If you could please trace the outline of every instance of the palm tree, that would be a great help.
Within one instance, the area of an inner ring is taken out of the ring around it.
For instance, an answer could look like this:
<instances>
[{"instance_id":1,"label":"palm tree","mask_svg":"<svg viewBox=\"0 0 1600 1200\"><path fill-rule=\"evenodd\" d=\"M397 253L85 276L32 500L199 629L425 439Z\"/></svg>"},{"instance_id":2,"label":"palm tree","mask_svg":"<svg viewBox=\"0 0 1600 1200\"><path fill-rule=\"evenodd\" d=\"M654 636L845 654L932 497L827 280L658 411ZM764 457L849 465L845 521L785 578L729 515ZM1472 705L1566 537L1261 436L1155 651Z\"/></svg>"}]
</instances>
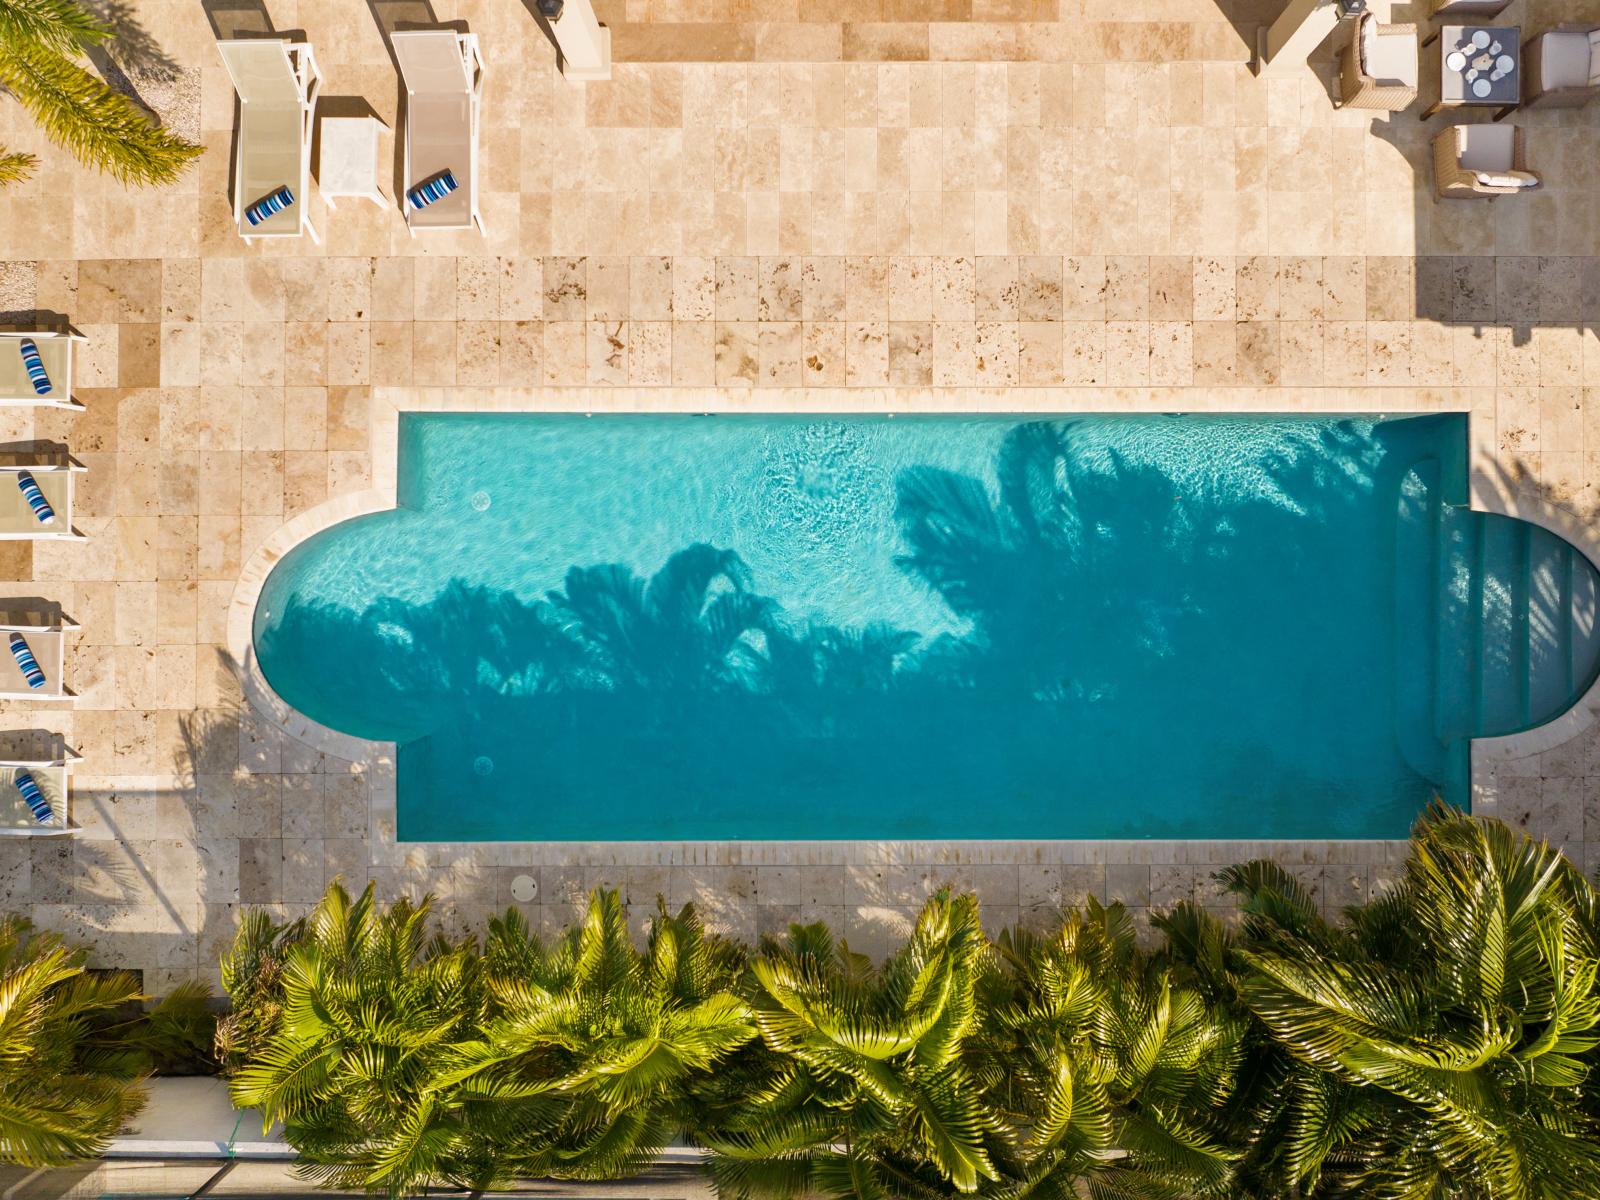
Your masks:
<instances>
[{"instance_id":1,"label":"palm tree","mask_svg":"<svg viewBox=\"0 0 1600 1200\"><path fill-rule=\"evenodd\" d=\"M986 978L981 1007L985 1025L973 1069L1013 1136L1007 1140L1006 1174L1015 1181L1007 1194L1073 1200L1082 1184L1105 1196L1232 1196L1235 1153L1228 1144L1220 1109L1231 1093L1242 1055L1242 1024L1175 980L1171 970L1154 966L1136 947L1133 924L1119 904L1106 909L1090 898L1086 911L1072 912L1049 938L1005 930L998 940L995 970Z\"/></svg>"},{"instance_id":2,"label":"palm tree","mask_svg":"<svg viewBox=\"0 0 1600 1200\"><path fill-rule=\"evenodd\" d=\"M496 1011L479 1039L457 1046L454 1064L439 1081L490 1109L508 1136L499 1148L503 1166L511 1175L611 1179L643 1170L673 1137L682 1133L695 1104L686 1091L757 1034L749 1008L736 992L744 957L728 943L706 936L692 906L672 915L660 905L642 955L630 941L626 914L616 892L592 892L583 922L547 946L514 910L493 922L485 951L489 991Z\"/></svg>"},{"instance_id":3,"label":"palm tree","mask_svg":"<svg viewBox=\"0 0 1600 1200\"><path fill-rule=\"evenodd\" d=\"M0 918L0 1161L32 1167L54 1166L95 1156L144 1101L136 1074L146 1060L125 1042L126 1009L141 999L135 980L127 974L91 975L85 972L82 954L69 951L52 935L35 933L24 920Z\"/></svg>"},{"instance_id":4,"label":"palm tree","mask_svg":"<svg viewBox=\"0 0 1600 1200\"><path fill-rule=\"evenodd\" d=\"M1175 956L1215 995L1233 994L1259 1023L1259 1065L1239 1111L1249 1140L1248 1172L1260 1194L1297 1188L1306 1196L1359 1194L1378 1198L1435 1195L1498 1197L1595 1195L1600 1171L1600 1134L1587 1081L1600 1040L1600 948L1596 945L1593 890L1560 854L1498 822L1475 819L1436 802L1416 828L1404 876L1396 887L1328 924L1295 878L1272 863L1250 863L1223 873L1224 882L1244 897L1245 923L1241 938L1226 934L1190 905L1162 921Z\"/></svg>"},{"instance_id":5,"label":"palm tree","mask_svg":"<svg viewBox=\"0 0 1600 1200\"><path fill-rule=\"evenodd\" d=\"M217 1022L215 1037L215 1057L224 1072L230 1074L261 1053L279 1032L283 1013L283 972L289 948L305 937L304 921L284 926L276 925L266 911L253 909L242 912L233 942L220 961L222 985L230 1001L230 1011Z\"/></svg>"},{"instance_id":6,"label":"palm tree","mask_svg":"<svg viewBox=\"0 0 1600 1200\"><path fill-rule=\"evenodd\" d=\"M819 925L792 926L786 939L766 941L752 965L754 1011L764 1045L771 1055L768 1077L721 1120L699 1131L698 1138L712 1153L709 1169L724 1195L785 1198L809 1194L877 1200L889 1196L932 1196L971 1191L1000 1177L995 1162L1003 1133L963 1060L978 1027L977 984L987 950L974 897L940 894L926 903L908 943L877 970Z\"/></svg>"},{"instance_id":7,"label":"palm tree","mask_svg":"<svg viewBox=\"0 0 1600 1200\"><path fill-rule=\"evenodd\" d=\"M335 883L305 923L302 939L288 945L281 964L281 1010L259 1050L234 1075L230 1088L236 1105L260 1107L268 1124L280 1119L301 1157L300 1172L329 1186L383 1190L394 1197L434 1183L477 1190L500 1178L492 1120L475 1120L452 1090L437 1083L453 1044L473 1037L484 1018L486 1001L476 948L428 937L429 900L417 905L401 900L385 911L376 904L372 885L355 901ZM260 927L247 927L241 936L258 948L265 939ZM236 947L233 962L244 963L256 950Z\"/></svg>"},{"instance_id":8,"label":"palm tree","mask_svg":"<svg viewBox=\"0 0 1600 1200\"><path fill-rule=\"evenodd\" d=\"M139 106L79 65L86 47L111 39L113 32L74 0L0 0L0 84L30 112L46 135L86 163L127 184L167 184L176 179L201 148L157 126ZM32 154L0 153L0 185L24 178L36 164Z\"/></svg>"}]
</instances>

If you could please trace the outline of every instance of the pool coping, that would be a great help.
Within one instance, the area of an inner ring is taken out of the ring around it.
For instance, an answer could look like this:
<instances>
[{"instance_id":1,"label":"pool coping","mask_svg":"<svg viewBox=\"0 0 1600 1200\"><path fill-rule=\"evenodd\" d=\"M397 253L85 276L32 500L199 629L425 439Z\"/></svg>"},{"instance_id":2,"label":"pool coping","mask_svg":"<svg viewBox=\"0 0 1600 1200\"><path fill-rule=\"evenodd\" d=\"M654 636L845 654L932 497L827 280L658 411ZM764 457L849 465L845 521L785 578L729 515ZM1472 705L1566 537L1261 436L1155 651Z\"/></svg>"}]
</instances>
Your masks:
<instances>
[{"instance_id":1,"label":"pool coping","mask_svg":"<svg viewBox=\"0 0 1600 1200\"><path fill-rule=\"evenodd\" d=\"M957 862L1101 862L1117 850L1117 861L1186 861L1183 848L1228 845L1248 856L1301 862L1311 846L1367 847L1357 861L1388 861L1405 842L1380 839L1005 840L941 839L904 842L400 842L396 836L396 743L359 739L314 722L283 700L266 679L254 652L252 617L270 571L291 548L335 524L397 506L399 417L405 412L698 413L1041 413L1382 414L1467 413L1471 509L1500 514L1545 527L1568 541L1600 569L1600 529L1545 499L1497 484L1505 476L1493 437L1492 388L1239 388L1204 392L1229 398L1229 406L1194 405L1194 388L894 388L878 389L373 387L370 398L369 446L373 486L320 503L280 526L245 560L229 604L226 637L246 705L280 732L325 755L367 764L373 780L367 845L373 864L413 862L419 853L440 861L553 865L638 860L640 846L651 846L674 862L726 861L728 847L750 847L751 861L795 861L795 847L805 848L800 861L836 862L878 861L909 846L940 847ZM1531 730L1471 742L1473 812L1494 810L1493 791L1480 778L1507 762L1544 753L1573 739L1600 721L1599 678L1565 713ZM1491 435L1480 439L1484 419Z\"/></svg>"}]
</instances>

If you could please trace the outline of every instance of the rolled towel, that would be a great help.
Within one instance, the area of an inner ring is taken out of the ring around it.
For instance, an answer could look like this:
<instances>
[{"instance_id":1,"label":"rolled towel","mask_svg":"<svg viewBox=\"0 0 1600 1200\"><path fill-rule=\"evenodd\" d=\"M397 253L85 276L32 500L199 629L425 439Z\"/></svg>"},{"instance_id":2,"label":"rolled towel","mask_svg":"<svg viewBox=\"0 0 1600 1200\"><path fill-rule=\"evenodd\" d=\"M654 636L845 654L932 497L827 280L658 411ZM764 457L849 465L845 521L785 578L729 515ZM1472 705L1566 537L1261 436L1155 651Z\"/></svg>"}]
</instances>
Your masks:
<instances>
[{"instance_id":1,"label":"rolled towel","mask_svg":"<svg viewBox=\"0 0 1600 1200\"><path fill-rule=\"evenodd\" d=\"M40 353L36 344L32 339L24 338L18 343L25 369L37 395L45 395L51 392L53 386L44 367Z\"/></svg>"},{"instance_id":2,"label":"rolled towel","mask_svg":"<svg viewBox=\"0 0 1600 1200\"><path fill-rule=\"evenodd\" d=\"M258 225L274 214L285 209L294 203L294 197L290 187L283 186L249 206L245 211L245 218L252 227Z\"/></svg>"},{"instance_id":3,"label":"rolled towel","mask_svg":"<svg viewBox=\"0 0 1600 1200\"><path fill-rule=\"evenodd\" d=\"M51 825L54 820L54 813L38 784L31 774L23 768L17 768L12 782L40 825Z\"/></svg>"},{"instance_id":4,"label":"rolled towel","mask_svg":"<svg viewBox=\"0 0 1600 1200\"><path fill-rule=\"evenodd\" d=\"M17 483L24 497L40 523L47 524L55 520L56 515L37 482L30 472L24 470L17 473Z\"/></svg>"},{"instance_id":5,"label":"rolled towel","mask_svg":"<svg viewBox=\"0 0 1600 1200\"><path fill-rule=\"evenodd\" d=\"M12 632L9 638L9 645L11 653L21 671L28 686L32 689L40 689L45 685L46 675L38 664L26 640L20 633Z\"/></svg>"},{"instance_id":6,"label":"rolled towel","mask_svg":"<svg viewBox=\"0 0 1600 1200\"><path fill-rule=\"evenodd\" d=\"M408 190L407 198L415 209L422 209L451 193L460 187L451 170L446 170Z\"/></svg>"}]
</instances>

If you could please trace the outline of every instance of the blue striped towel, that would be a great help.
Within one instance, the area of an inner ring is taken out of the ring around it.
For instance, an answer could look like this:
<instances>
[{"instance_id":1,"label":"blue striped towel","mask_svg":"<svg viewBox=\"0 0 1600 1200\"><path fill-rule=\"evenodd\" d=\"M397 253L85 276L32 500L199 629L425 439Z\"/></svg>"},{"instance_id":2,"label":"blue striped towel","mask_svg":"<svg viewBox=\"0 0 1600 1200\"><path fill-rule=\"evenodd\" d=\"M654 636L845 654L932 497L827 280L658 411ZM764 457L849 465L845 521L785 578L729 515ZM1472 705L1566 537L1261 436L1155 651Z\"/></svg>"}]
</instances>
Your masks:
<instances>
[{"instance_id":1,"label":"blue striped towel","mask_svg":"<svg viewBox=\"0 0 1600 1200\"><path fill-rule=\"evenodd\" d=\"M45 369L36 343L32 339L22 338L18 344L25 368L36 394L45 395L52 391L52 385Z\"/></svg>"},{"instance_id":2,"label":"blue striped towel","mask_svg":"<svg viewBox=\"0 0 1600 1200\"><path fill-rule=\"evenodd\" d=\"M42 524L54 521L56 514L31 473L24 470L17 473L17 483L34 514Z\"/></svg>"},{"instance_id":3,"label":"blue striped towel","mask_svg":"<svg viewBox=\"0 0 1600 1200\"><path fill-rule=\"evenodd\" d=\"M20 633L12 632L9 639L10 650L30 689L38 689L43 687L46 681L45 674L37 662L26 640Z\"/></svg>"},{"instance_id":4,"label":"blue striped towel","mask_svg":"<svg viewBox=\"0 0 1600 1200\"><path fill-rule=\"evenodd\" d=\"M24 769L17 768L13 778L13 783L39 824L50 825L54 820L54 813L38 784L31 774Z\"/></svg>"},{"instance_id":5,"label":"blue striped towel","mask_svg":"<svg viewBox=\"0 0 1600 1200\"><path fill-rule=\"evenodd\" d=\"M294 203L294 196L289 187L285 186L276 190L249 206L245 211L245 217L251 226L259 225L269 217Z\"/></svg>"},{"instance_id":6,"label":"blue striped towel","mask_svg":"<svg viewBox=\"0 0 1600 1200\"><path fill-rule=\"evenodd\" d=\"M439 200L456 190L460 186L452 172L447 169L436 176L423 182L407 191L407 198L415 209L421 209Z\"/></svg>"}]
</instances>

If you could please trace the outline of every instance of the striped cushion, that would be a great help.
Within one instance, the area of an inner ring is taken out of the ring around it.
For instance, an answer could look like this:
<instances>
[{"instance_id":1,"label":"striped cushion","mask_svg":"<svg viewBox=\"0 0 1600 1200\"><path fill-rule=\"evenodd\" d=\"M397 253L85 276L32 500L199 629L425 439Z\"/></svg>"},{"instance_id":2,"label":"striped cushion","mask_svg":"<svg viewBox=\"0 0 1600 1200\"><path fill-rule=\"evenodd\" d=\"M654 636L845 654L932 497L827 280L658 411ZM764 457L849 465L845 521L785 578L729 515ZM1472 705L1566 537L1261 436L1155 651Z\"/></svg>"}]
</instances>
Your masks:
<instances>
[{"instance_id":1,"label":"striped cushion","mask_svg":"<svg viewBox=\"0 0 1600 1200\"><path fill-rule=\"evenodd\" d=\"M13 783L39 824L50 825L54 820L54 813L38 784L31 774L24 769L18 768L13 776Z\"/></svg>"},{"instance_id":2,"label":"striped cushion","mask_svg":"<svg viewBox=\"0 0 1600 1200\"><path fill-rule=\"evenodd\" d=\"M41 523L47 524L54 521L56 514L31 473L27 471L22 471L17 474L17 483L34 514Z\"/></svg>"},{"instance_id":3,"label":"striped cushion","mask_svg":"<svg viewBox=\"0 0 1600 1200\"><path fill-rule=\"evenodd\" d=\"M42 358L35 342L31 339L23 338L18 344L25 368L36 394L45 395L52 391L52 385L42 362Z\"/></svg>"},{"instance_id":4,"label":"striped cushion","mask_svg":"<svg viewBox=\"0 0 1600 1200\"><path fill-rule=\"evenodd\" d=\"M31 689L38 689L43 687L46 681L45 674L37 662L26 640L20 633L12 632L9 638L10 651L22 673L26 682Z\"/></svg>"},{"instance_id":5,"label":"striped cushion","mask_svg":"<svg viewBox=\"0 0 1600 1200\"><path fill-rule=\"evenodd\" d=\"M294 203L294 196L289 187L283 186L249 206L245 211L245 218L252 227L258 225L274 214L283 210Z\"/></svg>"},{"instance_id":6,"label":"striped cushion","mask_svg":"<svg viewBox=\"0 0 1600 1200\"><path fill-rule=\"evenodd\" d=\"M436 176L408 190L407 197L414 209L422 209L455 191L460 186L452 172L447 169Z\"/></svg>"}]
</instances>

